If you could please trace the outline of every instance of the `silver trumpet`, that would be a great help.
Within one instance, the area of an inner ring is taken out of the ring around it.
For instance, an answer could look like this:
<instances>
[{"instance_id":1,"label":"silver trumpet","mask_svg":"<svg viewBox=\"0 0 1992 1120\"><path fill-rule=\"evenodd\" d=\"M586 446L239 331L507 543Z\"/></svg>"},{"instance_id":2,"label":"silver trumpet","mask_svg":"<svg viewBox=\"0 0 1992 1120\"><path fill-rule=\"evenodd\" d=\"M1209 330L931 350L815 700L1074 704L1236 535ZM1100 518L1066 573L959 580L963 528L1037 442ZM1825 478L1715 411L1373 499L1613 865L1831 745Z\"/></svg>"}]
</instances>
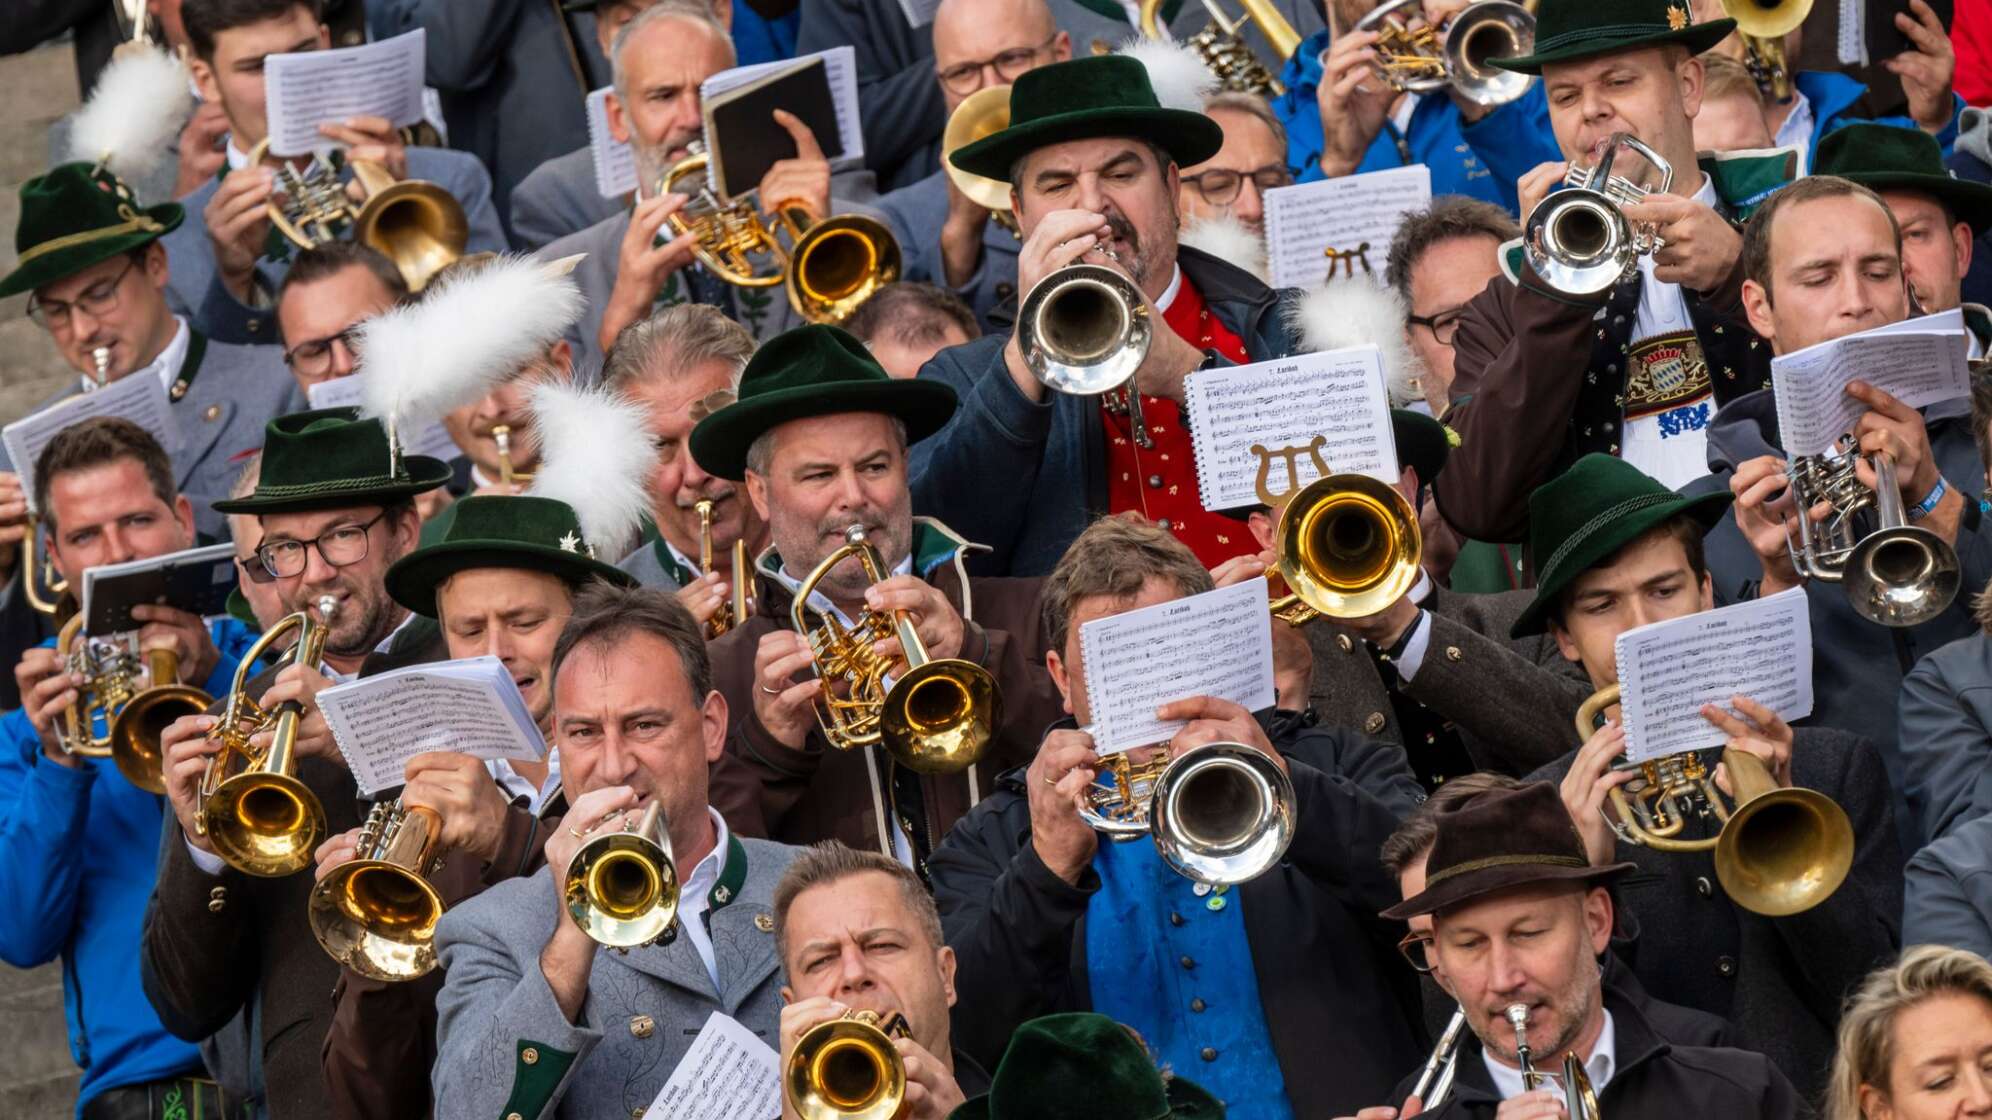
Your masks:
<instances>
[{"instance_id":1,"label":"silver trumpet","mask_svg":"<svg viewBox=\"0 0 1992 1120\"><path fill-rule=\"evenodd\" d=\"M1135 765L1124 751L1103 757L1100 764L1114 784L1089 786L1080 814L1089 826L1119 841L1148 834L1164 862L1174 871L1193 880L1214 885L1243 883L1267 871L1284 855L1296 827L1295 793L1288 775L1264 753L1244 743L1207 743L1172 760L1160 749L1146 762Z\"/></svg>"},{"instance_id":2,"label":"silver trumpet","mask_svg":"<svg viewBox=\"0 0 1992 1120\"><path fill-rule=\"evenodd\" d=\"M1651 226L1630 223L1620 208L1669 189L1674 174L1670 163L1628 132L1614 134L1594 168L1570 167L1565 176L1566 188L1550 194L1530 213L1522 241L1529 267L1557 290L1572 294L1590 294L1608 289L1636 265L1638 258L1663 244ZM1657 174L1657 184L1649 186L1634 179L1613 175L1613 164L1623 149L1645 158Z\"/></svg>"},{"instance_id":3,"label":"silver trumpet","mask_svg":"<svg viewBox=\"0 0 1992 1120\"><path fill-rule=\"evenodd\" d=\"M1435 1112L1448 1096L1457 1073L1459 1044L1465 1033L1466 1013L1464 1007L1456 1007L1440 1039L1425 1064L1407 1097L1419 1099L1423 1112Z\"/></svg>"},{"instance_id":4,"label":"silver trumpet","mask_svg":"<svg viewBox=\"0 0 1992 1120\"><path fill-rule=\"evenodd\" d=\"M1786 539L1794 565L1807 578L1841 583L1853 608L1867 620L1889 627L1909 627L1930 620L1948 608L1958 595L1962 576L1955 549L1930 530L1907 524L1893 458L1883 451L1870 456L1877 483L1872 491L1859 481L1855 467L1858 451L1793 457L1788 464L1789 487L1797 506L1797 540ZM1876 527L1863 535L1855 527L1855 516L1872 507ZM1808 512L1820 502L1829 503L1833 511L1828 520L1815 527ZM1845 447L1855 447L1851 433L1840 438Z\"/></svg>"},{"instance_id":5,"label":"silver trumpet","mask_svg":"<svg viewBox=\"0 0 1992 1120\"><path fill-rule=\"evenodd\" d=\"M1126 389L1131 420L1137 441L1144 447L1153 446L1141 417L1138 389L1132 383L1151 346L1154 328L1144 296L1124 274L1101 265L1073 264L1051 272L1034 285L1023 301L1016 325L1018 345L1033 376L1048 389L1077 396L1098 396Z\"/></svg>"},{"instance_id":6,"label":"silver trumpet","mask_svg":"<svg viewBox=\"0 0 1992 1120\"><path fill-rule=\"evenodd\" d=\"M1582 1063L1574 1051L1564 1054L1560 1080L1567 1120L1603 1120L1596 1095ZM1517 1058L1526 1091L1558 1086L1559 1075L1535 1070L1527 1037L1529 1012L1525 1004L1515 1003L1506 1008L1505 1016L1515 1029Z\"/></svg>"},{"instance_id":7,"label":"silver trumpet","mask_svg":"<svg viewBox=\"0 0 1992 1120\"><path fill-rule=\"evenodd\" d=\"M1493 60L1527 54L1534 46L1535 18L1525 6L1506 0L1481 0L1460 10L1440 28L1422 23L1422 0L1386 0L1357 22L1356 30L1378 33L1377 67L1391 88L1404 92L1434 92L1449 88L1461 97L1483 107L1509 103L1525 94L1533 80L1532 76L1492 67Z\"/></svg>"}]
</instances>

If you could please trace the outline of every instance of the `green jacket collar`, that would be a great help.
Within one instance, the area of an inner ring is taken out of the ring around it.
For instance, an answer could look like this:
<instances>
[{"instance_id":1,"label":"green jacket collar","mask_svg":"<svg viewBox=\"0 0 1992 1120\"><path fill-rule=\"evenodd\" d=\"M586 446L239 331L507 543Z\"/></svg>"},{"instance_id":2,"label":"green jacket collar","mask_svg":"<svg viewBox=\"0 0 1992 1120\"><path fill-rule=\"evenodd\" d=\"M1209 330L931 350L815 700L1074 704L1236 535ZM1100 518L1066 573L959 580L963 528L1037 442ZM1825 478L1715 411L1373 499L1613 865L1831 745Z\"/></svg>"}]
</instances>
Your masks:
<instances>
[{"instance_id":1,"label":"green jacket collar","mask_svg":"<svg viewBox=\"0 0 1992 1120\"><path fill-rule=\"evenodd\" d=\"M912 565L914 573L930 580L935 570L944 564L963 560L969 552L987 552L989 547L970 542L936 519L916 516L913 520ZM759 574L778 579L783 566L781 559L772 544L756 558L755 567Z\"/></svg>"}]
</instances>

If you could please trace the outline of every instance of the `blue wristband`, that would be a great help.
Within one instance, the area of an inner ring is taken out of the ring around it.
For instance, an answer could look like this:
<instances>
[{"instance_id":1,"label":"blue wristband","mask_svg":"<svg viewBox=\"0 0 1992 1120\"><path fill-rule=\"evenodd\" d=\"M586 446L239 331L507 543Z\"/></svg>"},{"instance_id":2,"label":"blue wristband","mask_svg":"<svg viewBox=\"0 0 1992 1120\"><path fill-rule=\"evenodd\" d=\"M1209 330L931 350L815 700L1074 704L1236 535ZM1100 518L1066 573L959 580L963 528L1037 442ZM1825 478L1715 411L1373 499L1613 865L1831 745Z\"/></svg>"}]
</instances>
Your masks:
<instances>
[{"instance_id":1,"label":"blue wristband","mask_svg":"<svg viewBox=\"0 0 1992 1120\"><path fill-rule=\"evenodd\" d=\"M1939 479L1920 503L1907 511L1909 521L1916 522L1932 513L1947 493L1948 489L1945 479L1939 474Z\"/></svg>"}]
</instances>

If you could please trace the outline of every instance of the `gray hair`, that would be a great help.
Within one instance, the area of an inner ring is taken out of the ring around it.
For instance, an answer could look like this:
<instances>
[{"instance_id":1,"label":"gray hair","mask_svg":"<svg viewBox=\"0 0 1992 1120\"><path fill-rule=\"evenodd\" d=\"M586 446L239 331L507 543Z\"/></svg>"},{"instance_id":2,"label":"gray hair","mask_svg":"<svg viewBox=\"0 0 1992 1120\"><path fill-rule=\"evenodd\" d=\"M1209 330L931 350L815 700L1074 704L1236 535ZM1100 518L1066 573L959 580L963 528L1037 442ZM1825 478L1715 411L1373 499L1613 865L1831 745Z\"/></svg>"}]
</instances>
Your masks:
<instances>
[{"instance_id":1,"label":"gray hair","mask_svg":"<svg viewBox=\"0 0 1992 1120\"><path fill-rule=\"evenodd\" d=\"M1204 103L1204 111L1206 115L1218 110L1234 111L1251 117L1263 124L1271 133L1283 161L1288 147L1286 130L1270 108L1270 103L1258 95L1239 91L1224 90L1209 96Z\"/></svg>"},{"instance_id":2,"label":"gray hair","mask_svg":"<svg viewBox=\"0 0 1992 1120\"><path fill-rule=\"evenodd\" d=\"M770 428L759 434L749 446L746 457L746 465L749 472L764 476L768 475L773 453L773 436L776 429ZM908 446L908 431L905 420L893 415L893 426L896 433L898 450L903 454Z\"/></svg>"},{"instance_id":3,"label":"gray hair","mask_svg":"<svg viewBox=\"0 0 1992 1120\"><path fill-rule=\"evenodd\" d=\"M1406 213L1388 249L1385 271L1386 283L1400 295L1407 309L1413 304L1409 287L1412 272L1425 254L1442 242L1465 237L1490 237L1499 245L1520 235L1520 229L1513 217L1496 204L1458 195L1447 195L1435 199L1427 209Z\"/></svg>"},{"instance_id":4,"label":"gray hair","mask_svg":"<svg viewBox=\"0 0 1992 1120\"><path fill-rule=\"evenodd\" d=\"M711 361L727 362L734 388L756 346L751 332L715 307L692 302L672 305L628 326L618 335L604 359L601 380L606 387L620 391L643 381L676 379Z\"/></svg>"},{"instance_id":5,"label":"gray hair","mask_svg":"<svg viewBox=\"0 0 1992 1120\"><path fill-rule=\"evenodd\" d=\"M714 16L710 0L658 0L635 16L618 31L610 46L609 59L612 71L612 84L618 96L627 103L629 96L626 84L627 75L622 59L625 45L650 24L663 19L673 19L692 24L706 31L724 45L729 68L737 63L737 55L730 35Z\"/></svg>"}]
</instances>

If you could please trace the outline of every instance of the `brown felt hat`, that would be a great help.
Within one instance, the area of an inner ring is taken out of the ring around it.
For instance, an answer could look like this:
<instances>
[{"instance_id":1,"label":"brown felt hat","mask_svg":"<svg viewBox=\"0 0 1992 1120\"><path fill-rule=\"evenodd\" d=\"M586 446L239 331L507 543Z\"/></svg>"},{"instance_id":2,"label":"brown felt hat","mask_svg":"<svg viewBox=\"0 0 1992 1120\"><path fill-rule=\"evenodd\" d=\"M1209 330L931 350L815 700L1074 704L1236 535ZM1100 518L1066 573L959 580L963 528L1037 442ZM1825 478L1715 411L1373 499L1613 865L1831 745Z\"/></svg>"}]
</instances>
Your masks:
<instances>
[{"instance_id":1,"label":"brown felt hat","mask_svg":"<svg viewBox=\"0 0 1992 1120\"><path fill-rule=\"evenodd\" d=\"M1490 790L1440 810L1436 816L1437 833L1427 860L1426 890L1381 913L1384 918L1398 920L1442 911L1490 894L1544 882L1567 882L1577 885L1608 880L1634 868L1630 861L1594 867L1587 860L1581 838L1554 784L1541 781L1509 789Z\"/></svg>"}]
</instances>

